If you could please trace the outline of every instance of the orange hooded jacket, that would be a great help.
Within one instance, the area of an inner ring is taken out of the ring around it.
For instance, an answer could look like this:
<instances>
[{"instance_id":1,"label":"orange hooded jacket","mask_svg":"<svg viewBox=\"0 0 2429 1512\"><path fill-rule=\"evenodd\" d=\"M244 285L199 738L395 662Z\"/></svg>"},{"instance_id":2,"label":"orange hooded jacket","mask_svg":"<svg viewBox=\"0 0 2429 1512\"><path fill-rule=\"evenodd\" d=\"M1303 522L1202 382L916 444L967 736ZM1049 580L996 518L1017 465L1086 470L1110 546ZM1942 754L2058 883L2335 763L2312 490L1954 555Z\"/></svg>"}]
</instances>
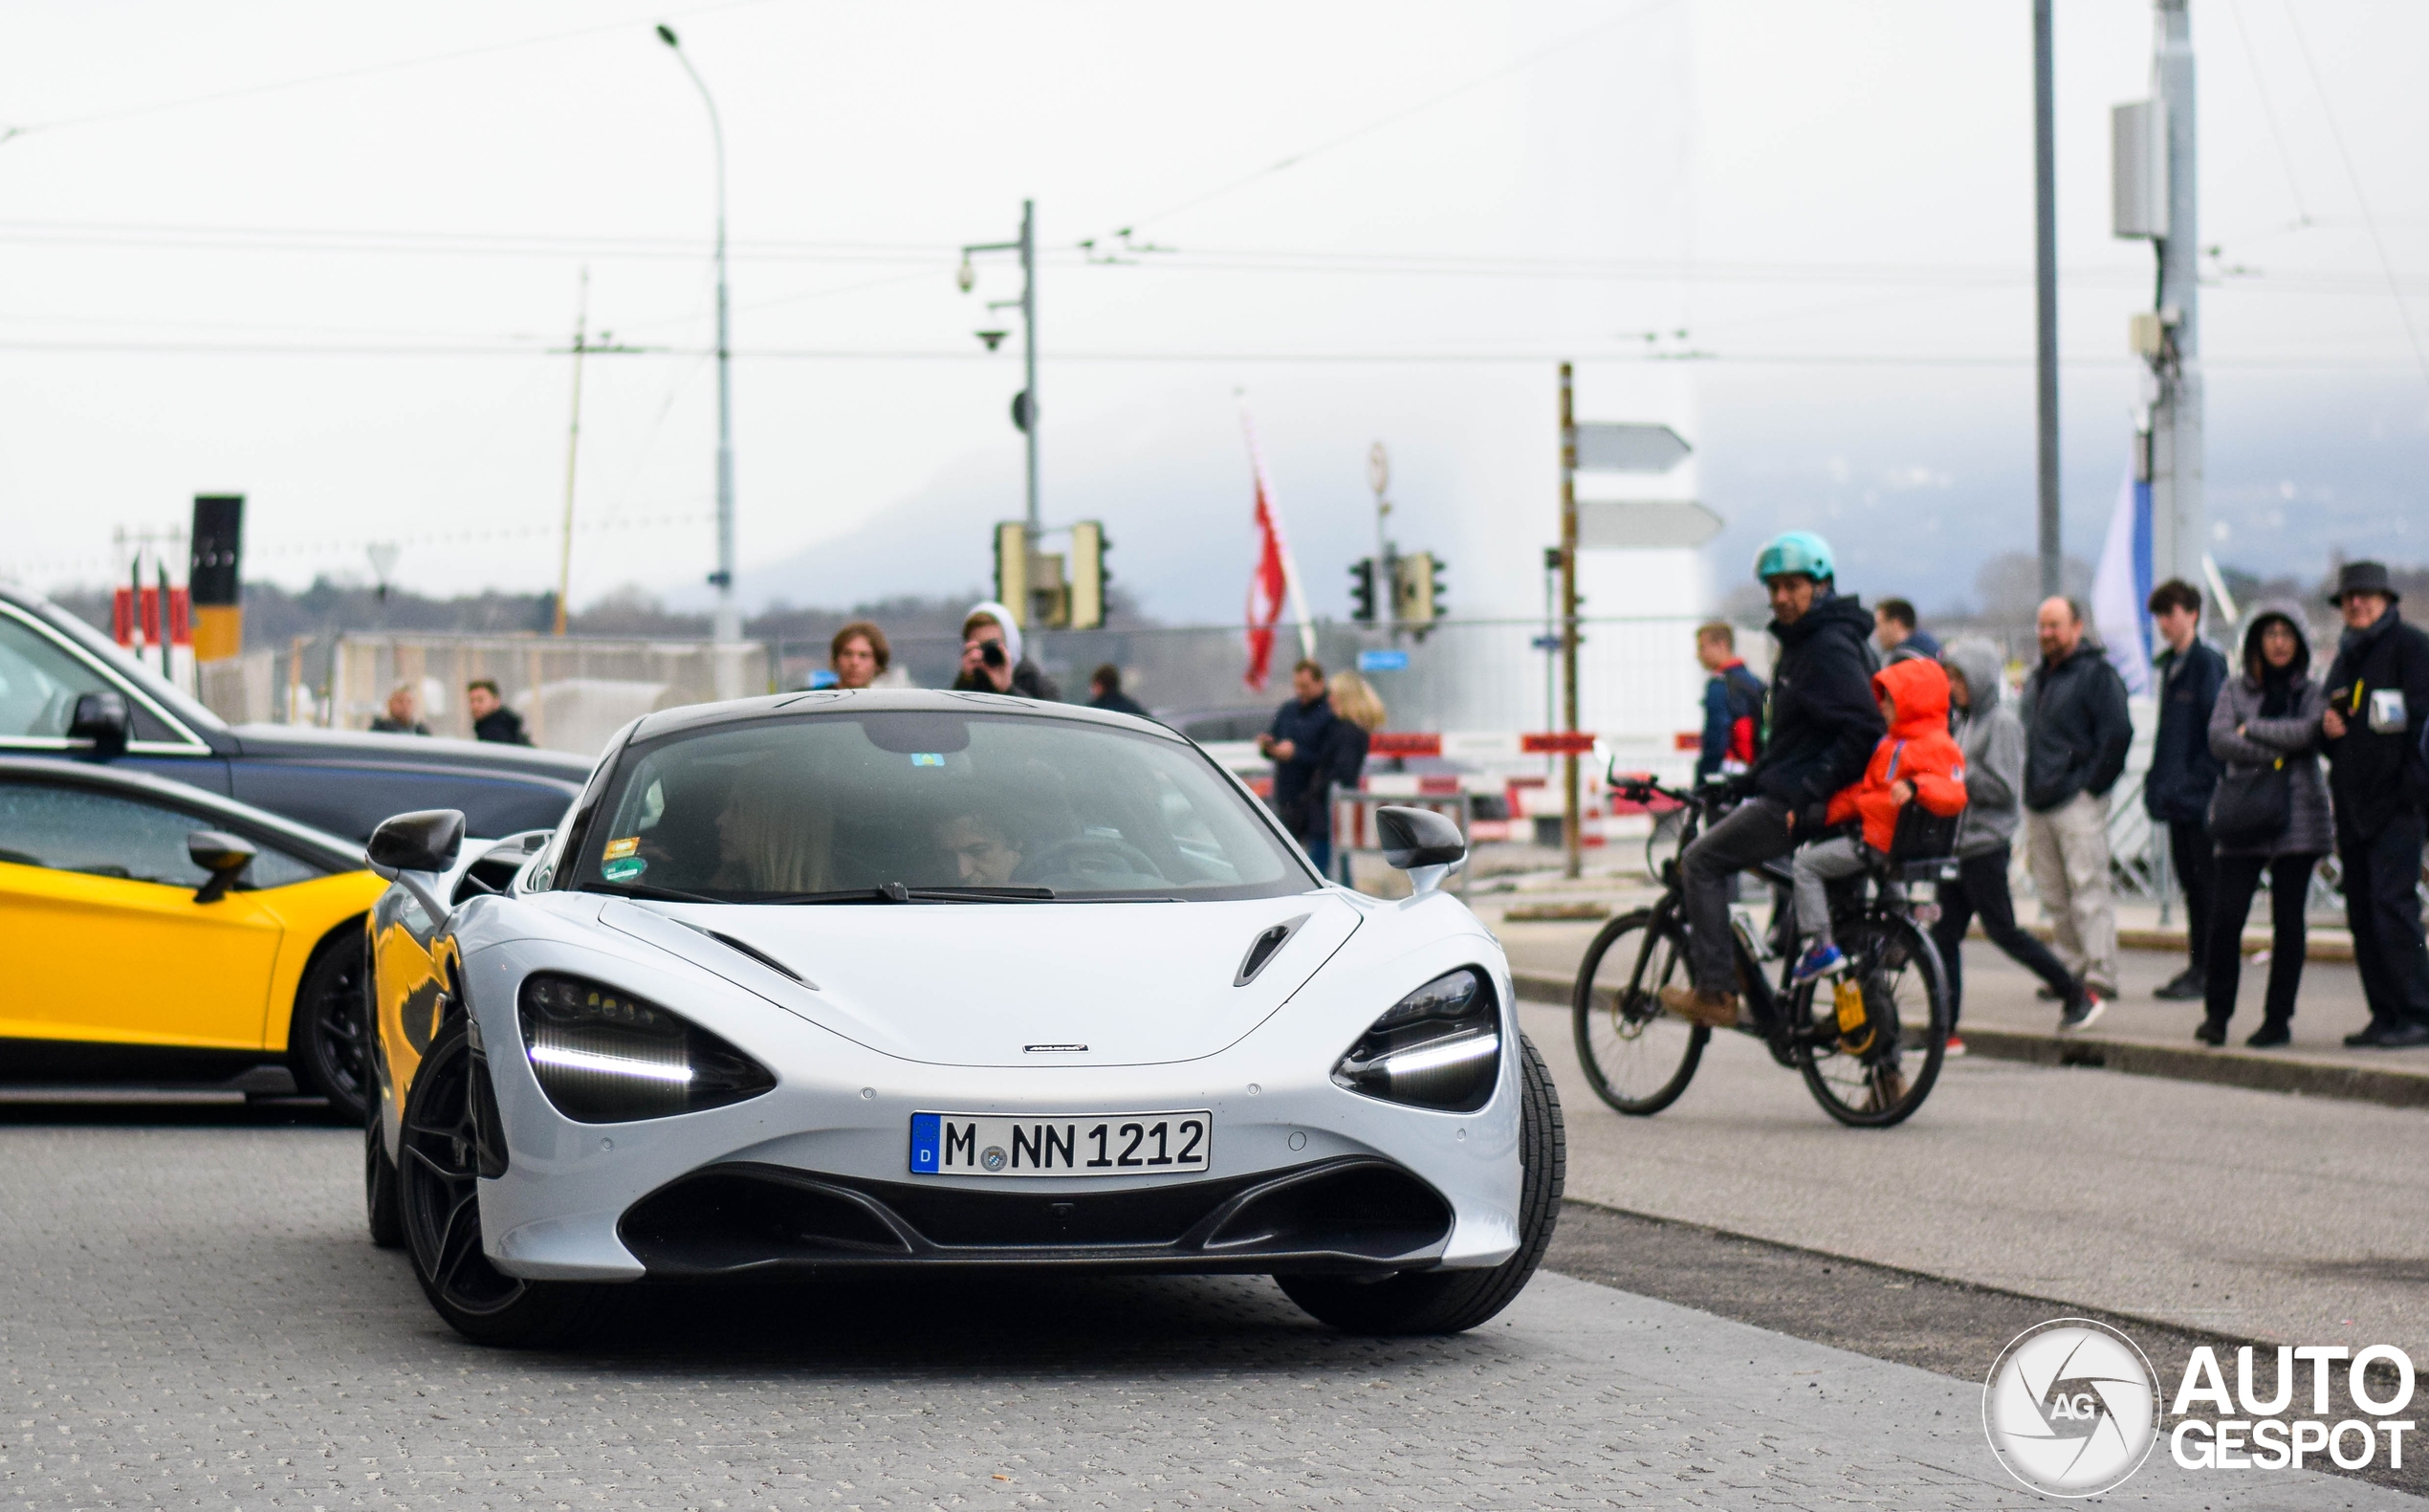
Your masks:
<instances>
[{"instance_id":1,"label":"orange hooded jacket","mask_svg":"<svg viewBox=\"0 0 2429 1512\"><path fill-rule=\"evenodd\" d=\"M1879 742L1861 780L1834 795L1827 808L1826 822L1835 826L1860 815L1865 842L1875 850L1887 851L1893 843L1899 806L1889 794L1892 784L1902 778L1914 783L1917 800L1932 812L1945 817L1959 812L1967 803L1962 752L1947 729L1949 690L1946 673L1937 662L1917 658L1891 664L1871 678L1876 695L1885 693L1895 701L1895 717L1887 735Z\"/></svg>"}]
</instances>

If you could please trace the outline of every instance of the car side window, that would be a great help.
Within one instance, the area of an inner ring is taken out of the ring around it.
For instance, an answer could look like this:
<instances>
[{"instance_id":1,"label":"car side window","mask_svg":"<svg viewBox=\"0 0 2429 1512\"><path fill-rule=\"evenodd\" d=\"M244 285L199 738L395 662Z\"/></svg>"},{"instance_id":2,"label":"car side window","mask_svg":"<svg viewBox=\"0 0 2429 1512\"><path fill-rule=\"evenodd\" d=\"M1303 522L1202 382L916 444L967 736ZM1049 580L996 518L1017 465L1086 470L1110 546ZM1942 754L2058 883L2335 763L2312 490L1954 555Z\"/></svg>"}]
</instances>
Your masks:
<instances>
[{"instance_id":1,"label":"car side window","mask_svg":"<svg viewBox=\"0 0 2429 1512\"><path fill-rule=\"evenodd\" d=\"M109 685L89 666L12 617L0 614L0 737L64 737L79 695L108 690Z\"/></svg>"},{"instance_id":2,"label":"car side window","mask_svg":"<svg viewBox=\"0 0 2429 1512\"><path fill-rule=\"evenodd\" d=\"M212 827L207 820L170 807L84 788L23 782L0 782L0 862L198 888L208 877L187 855L187 837L195 830ZM322 875L317 866L263 844L239 887L263 890Z\"/></svg>"}]
</instances>

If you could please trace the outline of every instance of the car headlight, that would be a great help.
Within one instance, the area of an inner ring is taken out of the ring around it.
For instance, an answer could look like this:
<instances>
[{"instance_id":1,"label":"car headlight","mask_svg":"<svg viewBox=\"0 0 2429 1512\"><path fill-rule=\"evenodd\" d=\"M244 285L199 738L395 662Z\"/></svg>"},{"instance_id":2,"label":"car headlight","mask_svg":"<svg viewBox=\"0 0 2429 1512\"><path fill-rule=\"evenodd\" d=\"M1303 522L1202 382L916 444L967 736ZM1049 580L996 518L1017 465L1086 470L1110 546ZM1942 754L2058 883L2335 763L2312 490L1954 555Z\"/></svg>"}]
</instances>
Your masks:
<instances>
[{"instance_id":1,"label":"car headlight","mask_svg":"<svg viewBox=\"0 0 2429 1512\"><path fill-rule=\"evenodd\" d=\"M597 982L553 974L535 974L522 986L519 1019L528 1060L547 1101L569 1119L592 1124L629 1122L714 1108L760 1095L776 1085L772 1073L724 1040L645 998Z\"/></svg>"},{"instance_id":2,"label":"car headlight","mask_svg":"<svg viewBox=\"0 0 2429 1512\"><path fill-rule=\"evenodd\" d=\"M1334 1068L1331 1080L1346 1089L1390 1101L1451 1111L1475 1111L1488 1101L1499 1076L1500 1038L1496 997L1484 971L1467 966L1442 975L1414 990L1378 1019Z\"/></svg>"}]
</instances>

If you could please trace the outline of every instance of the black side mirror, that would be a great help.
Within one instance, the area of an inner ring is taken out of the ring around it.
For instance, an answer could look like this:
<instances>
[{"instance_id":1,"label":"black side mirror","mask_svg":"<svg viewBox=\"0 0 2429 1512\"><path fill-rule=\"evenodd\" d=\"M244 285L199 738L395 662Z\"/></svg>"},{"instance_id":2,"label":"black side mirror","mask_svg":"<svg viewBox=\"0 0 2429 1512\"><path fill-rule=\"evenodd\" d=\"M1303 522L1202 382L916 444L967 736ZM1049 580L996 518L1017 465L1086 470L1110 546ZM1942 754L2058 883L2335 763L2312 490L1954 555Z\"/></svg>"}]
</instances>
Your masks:
<instances>
[{"instance_id":1,"label":"black side mirror","mask_svg":"<svg viewBox=\"0 0 2429 1512\"><path fill-rule=\"evenodd\" d=\"M1376 825L1386 863L1393 868L1411 871L1432 867L1451 868L1467 859L1467 845L1456 823L1436 810L1387 804L1376 810Z\"/></svg>"},{"instance_id":2,"label":"black side mirror","mask_svg":"<svg viewBox=\"0 0 2429 1512\"><path fill-rule=\"evenodd\" d=\"M113 759L125 752L129 738L130 715L125 698L119 692L106 690L81 694L76 699L67 734L70 739L90 740L95 756Z\"/></svg>"},{"instance_id":3,"label":"black side mirror","mask_svg":"<svg viewBox=\"0 0 2429 1512\"><path fill-rule=\"evenodd\" d=\"M188 858L210 876L192 897L196 904L220 902L257 857L257 848L244 839L228 833L207 829L192 831L187 838Z\"/></svg>"},{"instance_id":4,"label":"black side mirror","mask_svg":"<svg viewBox=\"0 0 2429 1512\"><path fill-rule=\"evenodd\" d=\"M396 815L382 822L372 835L364 853L372 870L392 880L398 872L442 872L453 865L463 839L466 822L462 810L429 810Z\"/></svg>"}]
</instances>

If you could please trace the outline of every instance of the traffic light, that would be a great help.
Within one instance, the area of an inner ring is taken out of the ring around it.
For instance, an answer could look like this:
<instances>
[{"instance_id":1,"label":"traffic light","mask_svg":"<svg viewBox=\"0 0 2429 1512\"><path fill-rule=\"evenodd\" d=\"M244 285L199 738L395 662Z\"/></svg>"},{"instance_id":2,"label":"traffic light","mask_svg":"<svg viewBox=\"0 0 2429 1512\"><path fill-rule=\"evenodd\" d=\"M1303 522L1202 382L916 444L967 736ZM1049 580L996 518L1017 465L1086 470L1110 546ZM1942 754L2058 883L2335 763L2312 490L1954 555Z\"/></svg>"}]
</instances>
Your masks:
<instances>
[{"instance_id":1,"label":"traffic light","mask_svg":"<svg viewBox=\"0 0 2429 1512\"><path fill-rule=\"evenodd\" d=\"M1034 621L1028 602L1030 580L1028 539L1023 522L1001 522L995 528L995 578L996 599L1026 624Z\"/></svg>"},{"instance_id":2,"label":"traffic light","mask_svg":"<svg viewBox=\"0 0 2429 1512\"><path fill-rule=\"evenodd\" d=\"M1398 558L1393 566L1394 617L1400 624L1421 629L1431 626L1440 616L1439 592L1439 564L1430 552L1419 552Z\"/></svg>"},{"instance_id":3,"label":"traffic light","mask_svg":"<svg viewBox=\"0 0 2429 1512\"><path fill-rule=\"evenodd\" d=\"M1348 569L1352 580L1351 596L1353 622L1373 623L1376 619L1376 601L1375 561L1371 558L1359 559Z\"/></svg>"},{"instance_id":4,"label":"traffic light","mask_svg":"<svg viewBox=\"0 0 2429 1512\"><path fill-rule=\"evenodd\" d=\"M1108 544L1100 522L1085 521L1073 525L1068 563L1065 628L1089 629L1101 627L1105 620L1105 585L1109 577L1103 560Z\"/></svg>"},{"instance_id":5,"label":"traffic light","mask_svg":"<svg viewBox=\"0 0 2429 1512\"><path fill-rule=\"evenodd\" d=\"M1443 578L1445 565L1442 560L1428 554L1427 559L1429 578L1428 603L1431 612L1436 620L1447 617L1447 586Z\"/></svg>"}]
</instances>

